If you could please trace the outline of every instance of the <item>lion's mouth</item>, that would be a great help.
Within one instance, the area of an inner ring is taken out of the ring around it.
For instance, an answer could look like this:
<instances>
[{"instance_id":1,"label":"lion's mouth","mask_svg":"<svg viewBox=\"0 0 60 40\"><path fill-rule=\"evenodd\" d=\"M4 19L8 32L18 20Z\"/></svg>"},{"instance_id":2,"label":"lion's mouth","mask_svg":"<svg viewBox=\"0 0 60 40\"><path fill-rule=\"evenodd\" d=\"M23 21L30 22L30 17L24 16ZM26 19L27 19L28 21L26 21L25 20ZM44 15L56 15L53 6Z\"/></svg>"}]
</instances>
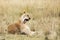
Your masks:
<instances>
[{"instance_id":1,"label":"lion's mouth","mask_svg":"<svg viewBox=\"0 0 60 40\"><path fill-rule=\"evenodd\" d=\"M32 18L27 18L29 19L24 19L24 21L28 21Z\"/></svg>"},{"instance_id":2,"label":"lion's mouth","mask_svg":"<svg viewBox=\"0 0 60 40\"><path fill-rule=\"evenodd\" d=\"M29 18L30 19L25 19L24 22L25 23L31 19Z\"/></svg>"},{"instance_id":3,"label":"lion's mouth","mask_svg":"<svg viewBox=\"0 0 60 40\"><path fill-rule=\"evenodd\" d=\"M24 21L28 21L32 18L27 18L29 19L25 19Z\"/></svg>"}]
</instances>

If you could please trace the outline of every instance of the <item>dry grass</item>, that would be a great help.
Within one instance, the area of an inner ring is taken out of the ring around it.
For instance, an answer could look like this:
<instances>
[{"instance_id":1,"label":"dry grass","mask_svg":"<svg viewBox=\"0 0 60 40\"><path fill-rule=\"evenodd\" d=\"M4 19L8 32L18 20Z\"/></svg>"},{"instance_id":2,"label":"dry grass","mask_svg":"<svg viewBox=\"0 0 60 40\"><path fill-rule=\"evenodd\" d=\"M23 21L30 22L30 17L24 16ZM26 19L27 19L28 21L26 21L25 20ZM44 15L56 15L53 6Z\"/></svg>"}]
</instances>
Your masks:
<instances>
[{"instance_id":1,"label":"dry grass","mask_svg":"<svg viewBox=\"0 0 60 40\"><path fill-rule=\"evenodd\" d=\"M0 31L0 32L1 33L3 34L0 34L0 39L1 40L60 40L60 0L0 0L0 30L2 29L4 29L2 30L3 32ZM30 27L31 25L31 29L34 28L38 34L37 34L34 36L18 35L12 35L6 33L8 32L4 31L5 29L7 29L8 25L14 23L17 19L18 21L19 16L21 15L24 10L29 13L30 13L32 19L27 23Z\"/></svg>"}]
</instances>

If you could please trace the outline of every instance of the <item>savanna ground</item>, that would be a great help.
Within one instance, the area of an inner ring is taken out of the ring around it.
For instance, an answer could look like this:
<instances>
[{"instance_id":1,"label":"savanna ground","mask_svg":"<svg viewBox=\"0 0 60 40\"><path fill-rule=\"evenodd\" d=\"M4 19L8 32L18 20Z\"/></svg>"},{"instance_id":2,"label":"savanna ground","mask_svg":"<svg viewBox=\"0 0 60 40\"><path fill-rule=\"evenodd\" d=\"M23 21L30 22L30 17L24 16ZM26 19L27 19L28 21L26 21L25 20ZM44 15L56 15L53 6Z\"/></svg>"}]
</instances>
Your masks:
<instances>
[{"instance_id":1,"label":"savanna ground","mask_svg":"<svg viewBox=\"0 0 60 40\"><path fill-rule=\"evenodd\" d=\"M60 40L60 0L0 0L0 40ZM27 36L27 35L17 35L17 34L13 35L12 34L7 34L7 31L5 29L7 29L8 25L14 23L15 21L18 20L18 19L21 16L21 14L23 14L24 9L25 11L28 12L30 15L31 16L31 20L29 22L26 23L31 27L31 29L35 29L35 30L38 34L35 35L35 36ZM2 31L2 32L1 31ZM2 34L1 34L2 33Z\"/></svg>"}]
</instances>

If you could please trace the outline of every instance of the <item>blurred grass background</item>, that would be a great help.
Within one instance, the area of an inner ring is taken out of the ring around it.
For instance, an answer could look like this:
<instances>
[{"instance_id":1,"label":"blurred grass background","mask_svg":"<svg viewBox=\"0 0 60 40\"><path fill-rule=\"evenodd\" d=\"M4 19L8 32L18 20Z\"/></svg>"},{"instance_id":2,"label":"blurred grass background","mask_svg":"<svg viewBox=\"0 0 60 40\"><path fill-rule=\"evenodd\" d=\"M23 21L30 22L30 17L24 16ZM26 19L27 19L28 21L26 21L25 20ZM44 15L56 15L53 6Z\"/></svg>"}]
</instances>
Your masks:
<instances>
[{"instance_id":1,"label":"blurred grass background","mask_svg":"<svg viewBox=\"0 0 60 40\"><path fill-rule=\"evenodd\" d=\"M0 34L2 30L2 34L0 36L0 40L5 40L3 39L8 40L60 40L60 0L0 0ZM31 37L30 36L22 35L10 35L6 33L7 32L3 30L7 29L8 25L14 23L17 19L18 21L19 16L20 17L24 10L30 14L31 18L31 20L27 23L31 28L32 30L34 28L39 34L36 35ZM4 33L3 34L3 32L4 32ZM52 33L49 33L50 32Z\"/></svg>"}]
</instances>

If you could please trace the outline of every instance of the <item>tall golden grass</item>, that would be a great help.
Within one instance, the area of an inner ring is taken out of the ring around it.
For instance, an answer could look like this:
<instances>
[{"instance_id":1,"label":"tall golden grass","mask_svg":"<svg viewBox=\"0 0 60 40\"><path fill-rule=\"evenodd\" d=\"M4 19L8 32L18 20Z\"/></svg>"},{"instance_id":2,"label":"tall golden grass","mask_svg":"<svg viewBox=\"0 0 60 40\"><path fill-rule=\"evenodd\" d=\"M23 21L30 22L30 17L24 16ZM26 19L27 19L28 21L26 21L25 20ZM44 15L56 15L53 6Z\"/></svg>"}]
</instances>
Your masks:
<instances>
[{"instance_id":1,"label":"tall golden grass","mask_svg":"<svg viewBox=\"0 0 60 40\"><path fill-rule=\"evenodd\" d=\"M60 0L0 0L0 31L2 28L2 34L0 35L0 39L3 40L1 39L9 40L60 40ZM24 10L29 13L30 13L31 19L27 24L31 27L32 30L34 27L35 31L39 34L36 34L35 36L29 37L31 36L21 35L11 35L7 34L6 30L8 26L8 25L14 23L17 19L18 21L19 16L23 13ZM1 34L1 30L0 32ZM3 38L1 38L1 37L2 37Z\"/></svg>"}]
</instances>

